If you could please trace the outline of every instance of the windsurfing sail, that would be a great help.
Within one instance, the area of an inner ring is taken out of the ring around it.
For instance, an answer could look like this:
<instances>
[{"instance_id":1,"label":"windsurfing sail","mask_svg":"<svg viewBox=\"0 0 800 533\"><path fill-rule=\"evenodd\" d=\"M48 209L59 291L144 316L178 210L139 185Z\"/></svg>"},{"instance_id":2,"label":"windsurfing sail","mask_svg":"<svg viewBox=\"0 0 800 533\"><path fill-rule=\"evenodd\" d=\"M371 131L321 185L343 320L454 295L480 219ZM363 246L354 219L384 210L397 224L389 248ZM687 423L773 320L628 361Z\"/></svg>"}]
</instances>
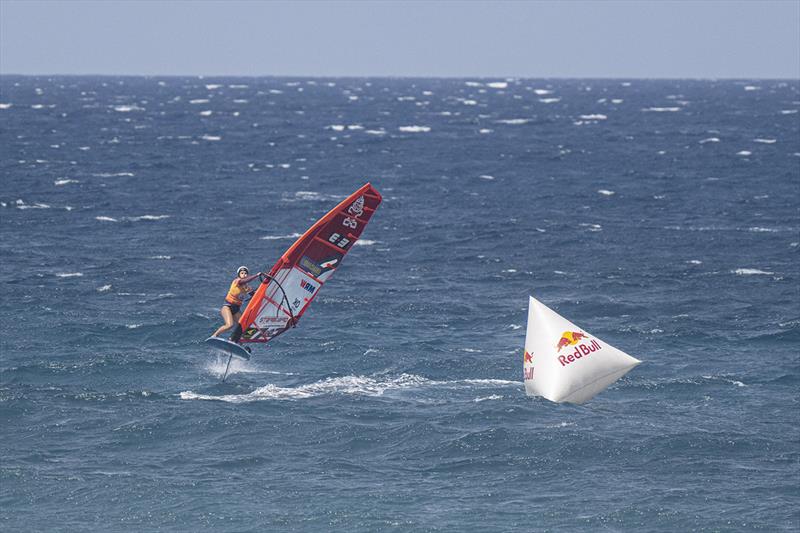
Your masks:
<instances>
[{"instance_id":1,"label":"windsurfing sail","mask_svg":"<svg viewBox=\"0 0 800 533\"><path fill-rule=\"evenodd\" d=\"M306 231L279 259L255 292L241 316L237 330L232 337L233 342L250 343L265 343L296 325L326 282L340 265L344 257L359 238L383 198L368 182L341 202Z\"/></svg>"},{"instance_id":2,"label":"windsurfing sail","mask_svg":"<svg viewBox=\"0 0 800 533\"><path fill-rule=\"evenodd\" d=\"M523 368L526 393L530 396L541 396L554 402L584 403L605 389L641 362L581 329L530 296Z\"/></svg>"}]
</instances>

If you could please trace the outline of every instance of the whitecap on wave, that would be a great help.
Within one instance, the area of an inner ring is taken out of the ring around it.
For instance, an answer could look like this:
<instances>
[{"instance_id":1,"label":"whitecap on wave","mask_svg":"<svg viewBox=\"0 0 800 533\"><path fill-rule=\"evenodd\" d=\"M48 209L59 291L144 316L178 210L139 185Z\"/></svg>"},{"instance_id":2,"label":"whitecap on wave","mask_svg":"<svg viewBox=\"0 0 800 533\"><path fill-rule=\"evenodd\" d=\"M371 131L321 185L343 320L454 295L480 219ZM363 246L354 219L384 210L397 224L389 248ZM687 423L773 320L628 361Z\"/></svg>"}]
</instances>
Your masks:
<instances>
[{"instance_id":1,"label":"whitecap on wave","mask_svg":"<svg viewBox=\"0 0 800 533\"><path fill-rule=\"evenodd\" d=\"M505 398L501 395L489 395L491 396L481 397L475 398L473 401L477 403L480 402L492 400L499 400Z\"/></svg>"},{"instance_id":2,"label":"whitecap on wave","mask_svg":"<svg viewBox=\"0 0 800 533\"><path fill-rule=\"evenodd\" d=\"M134 104L130 105L121 105L113 106L114 111L121 112L123 112L144 111L145 109L138 106Z\"/></svg>"},{"instance_id":3,"label":"whitecap on wave","mask_svg":"<svg viewBox=\"0 0 800 533\"><path fill-rule=\"evenodd\" d=\"M751 227L747 228L747 231L757 233L776 233L780 231L779 229L762 227L754 226L756 227ZM768 199L768 196L764 196L767 197Z\"/></svg>"},{"instance_id":4,"label":"whitecap on wave","mask_svg":"<svg viewBox=\"0 0 800 533\"><path fill-rule=\"evenodd\" d=\"M332 394L344 394L368 396L381 396L388 391L421 388L439 387L444 388L502 387L509 386L517 388L522 387L522 382L493 379L471 379L452 381L436 381L417 375L404 373L396 377L376 376L347 376L325 379L313 383L291 387L283 387L271 384L261 387L247 394L242 394L215 396L186 391L180 393L180 398L185 399L215 400L236 403L242 403L263 400L290 400L303 399ZM233 364L247 366L246 362L236 361L232 363L232 371L239 369L234 369ZM218 373L224 372L224 365Z\"/></svg>"},{"instance_id":5,"label":"whitecap on wave","mask_svg":"<svg viewBox=\"0 0 800 533\"><path fill-rule=\"evenodd\" d=\"M141 221L155 221L164 219L172 217L169 215L142 215L140 216L126 217L122 217L121 221L122 220L134 222ZM115 218L107 216L96 216L95 220L106 222L117 222L120 220Z\"/></svg>"},{"instance_id":6,"label":"whitecap on wave","mask_svg":"<svg viewBox=\"0 0 800 533\"><path fill-rule=\"evenodd\" d=\"M730 272L734 274L743 276L748 275L773 275L774 272L757 269L749 268L739 268Z\"/></svg>"},{"instance_id":7,"label":"whitecap on wave","mask_svg":"<svg viewBox=\"0 0 800 533\"><path fill-rule=\"evenodd\" d=\"M69 273L55 273L56 277L61 278L84 277L84 274L80 272L71 272Z\"/></svg>"},{"instance_id":8,"label":"whitecap on wave","mask_svg":"<svg viewBox=\"0 0 800 533\"><path fill-rule=\"evenodd\" d=\"M277 240L292 239L296 239L302 235L298 233L291 233L293 234L281 235L266 235L259 238L262 240Z\"/></svg>"},{"instance_id":9,"label":"whitecap on wave","mask_svg":"<svg viewBox=\"0 0 800 533\"><path fill-rule=\"evenodd\" d=\"M495 121L497 123L511 125L523 125L529 123L532 119L524 118L515 118L513 119L502 119Z\"/></svg>"},{"instance_id":10,"label":"whitecap on wave","mask_svg":"<svg viewBox=\"0 0 800 533\"><path fill-rule=\"evenodd\" d=\"M642 109L643 112L677 112L681 110L681 107L650 107Z\"/></svg>"},{"instance_id":11,"label":"whitecap on wave","mask_svg":"<svg viewBox=\"0 0 800 533\"><path fill-rule=\"evenodd\" d=\"M587 228L589 232L590 231L595 232L602 231L602 227L600 224L586 223L580 223L579 226Z\"/></svg>"},{"instance_id":12,"label":"whitecap on wave","mask_svg":"<svg viewBox=\"0 0 800 533\"><path fill-rule=\"evenodd\" d=\"M423 133L432 131L430 126L426 126L411 125L413 126L402 126L397 129L400 131L406 133Z\"/></svg>"},{"instance_id":13,"label":"whitecap on wave","mask_svg":"<svg viewBox=\"0 0 800 533\"><path fill-rule=\"evenodd\" d=\"M309 201L340 201L347 197L344 196L323 194L315 191L296 191L292 197L284 197L280 200L284 202Z\"/></svg>"},{"instance_id":14,"label":"whitecap on wave","mask_svg":"<svg viewBox=\"0 0 800 533\"><path fill-rule=\"evenodd\" d=\"M15 207L22 210L31 209L49 209L51 206L47 204L38 202L33 204L26 204L23 200L19 199L15 203Z\"/></svg>"},{"instance_id":15,"label":"whitecap on wave","mask_svg":"<svg viewBox=\"0 0 800 533\"><path fill-rule=\"evenodd\" d=\"M140 215L142 216L126 217L125 216L125 220L132 221L138 221L145 220L152 221L165 219L171 217L171 215Z\"/></svg>"}]
</instances>

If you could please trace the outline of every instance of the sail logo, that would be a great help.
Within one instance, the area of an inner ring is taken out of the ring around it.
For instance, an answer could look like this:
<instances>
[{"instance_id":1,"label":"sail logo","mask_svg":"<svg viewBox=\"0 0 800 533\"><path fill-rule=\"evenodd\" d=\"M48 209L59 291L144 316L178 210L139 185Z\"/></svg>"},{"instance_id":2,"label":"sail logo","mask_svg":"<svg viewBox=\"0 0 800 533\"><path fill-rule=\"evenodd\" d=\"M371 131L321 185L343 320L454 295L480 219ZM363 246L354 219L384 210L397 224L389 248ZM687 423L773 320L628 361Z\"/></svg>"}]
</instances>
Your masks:
<instances>
[{"instance_id":1,"label":"sail logo","mask_svg":"<svg viewBox=\"0 0 800 533\"><path fill-rule=\"evenodd\" d=\"M316 263L306 256L303 256L299 262L299 266L311 274L318 277L323 271L321 265L317 265Z\"/></svg>"},{"instance_id":2,"label":"sail logo","mask_svg":"<svg viewBox=\"0 0 800 533\"><path fill-rule=\"evenodd\" d=\"M588 345L582 343L577 345L572 353L565 355L561 355L557 356L558 361L560 362L562 367L572 363L581 358L602 349L602 347L597 340L593 339Z\"/></svg>"},{"instance_id":3,"label":"sail logo","mask_svg":"<svg viewBox=\"0 0 800 533\"><path fill-rule=\"evenodd\" d=\"M255 324L259 327L263 329L272 330L284 328L287 324L288 318L284 316L262 316L257 317Z\"/></svg>"},{"instance_id":4,"label":"sail logo","mask_svg":"<svg viewBox=\"0 0 800 533\"><path fill-rule=\"evenodd\" d=\"M300 286L308 292L312 294L313 294L316 289L316 286L312 284L305 280L301 279L300 282Z\"/></svg>"},{"instance_id":5,"label":"sail logo","mask_svg":"<svg viewBox=\"0 0 800 533\"><path fill-rule=\"evenodd\" d=\"M534 375L534 367L532 366L532 362L533 354L525 350L524 355L524 380L529 380L533 379ZM526 365L530 364L530 366Z\"/></svg>"},{"instance_id":6,"label":"sail logo","mask_svg":"<svg viewBox=\"0 0 800 533\"><path fill-rule=\"evenodd\" d=\"M307 256L303 256L299 263L301 269L315 277L319 278L322 274L331 270L335 269L338 262L338 258L333 258L322 261L319 264Z\"/></svg>"},{"instance_id":7,"label":"sail logo","mask_svg":"<svg viewBox=\"0 0 800 533\"><path fill-rule=\"evenodd\" d=\"M348 209L348 213L356 217L360 217L363 213L364 203L364 196L362 195L354 201Z\"/></svg>"},{"instance_id":8,"label":"sail logo","mask_svg":"<svg viewBox=\"0 0 800 533\"><path fill-rule=\"evenodd\" d=\"M577 344L580 340L586 338L585 334L578 332L569 331L565 331L562 335L559 341L556 346L558 353L563 348Z\"/></svg>"},{"instance_id":9,"label":"sail logo","mask_svg":"<svg viewBox=\"0 0 800 533\"><path fill-rule=\"evenodd\" d=\"M332 259L322 262L319 266L326 271L334 269L337 263L338 263L338 259L336 258L332 258Z\"/></svg>"}]
</instances>

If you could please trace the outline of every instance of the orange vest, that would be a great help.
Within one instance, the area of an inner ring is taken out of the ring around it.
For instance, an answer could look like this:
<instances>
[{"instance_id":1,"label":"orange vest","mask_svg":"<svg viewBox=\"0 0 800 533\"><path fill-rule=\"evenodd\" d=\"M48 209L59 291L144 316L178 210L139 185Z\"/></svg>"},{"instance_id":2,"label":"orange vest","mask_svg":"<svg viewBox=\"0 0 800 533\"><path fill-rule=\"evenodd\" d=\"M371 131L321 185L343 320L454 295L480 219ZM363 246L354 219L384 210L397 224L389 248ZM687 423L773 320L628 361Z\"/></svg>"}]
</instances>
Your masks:
<instances>
[{"instance_id":1,"label":"orange vest","mask_svg":"<svg viewBox=\"0 0 800 533\"><path fill-rule=\"evenodd\" d=\"M236 305L242 305L244 297L248 293L250 289L245 285L240 285L237 283L239 279L235 279L231 284L228 292L225 299L227 302Z\"/></svg>"}]
</instances>

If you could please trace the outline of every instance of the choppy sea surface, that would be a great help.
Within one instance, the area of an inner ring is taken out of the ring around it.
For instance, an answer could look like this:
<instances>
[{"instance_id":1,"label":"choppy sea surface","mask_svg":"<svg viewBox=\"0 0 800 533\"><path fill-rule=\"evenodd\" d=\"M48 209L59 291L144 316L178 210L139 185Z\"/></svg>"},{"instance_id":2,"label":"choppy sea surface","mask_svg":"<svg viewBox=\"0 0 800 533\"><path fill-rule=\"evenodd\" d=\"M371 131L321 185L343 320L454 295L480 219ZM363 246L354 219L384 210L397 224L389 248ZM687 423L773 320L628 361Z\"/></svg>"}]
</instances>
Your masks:
<instances>
[{"instance_id":1,"label":"choppy sea surface","mask_svg":"<svg viewBox=\"0 0 800 533\"><path fill-rule=\"evenodd\" d=\"M796 80L688 81L479 79L352 79L2 76L0 80L0 429L0 529L7 531L798 531L800 520L800 85ZM221 322L218 311L237 265L266 270L308 225L367 180L385 196L373 221L297 327L267 345L220 383L225 362L201 343ZM523 393L522 364L528 294L594 334L645 362L585 406L559 405Z\"/></svg>"}]
</instances>

